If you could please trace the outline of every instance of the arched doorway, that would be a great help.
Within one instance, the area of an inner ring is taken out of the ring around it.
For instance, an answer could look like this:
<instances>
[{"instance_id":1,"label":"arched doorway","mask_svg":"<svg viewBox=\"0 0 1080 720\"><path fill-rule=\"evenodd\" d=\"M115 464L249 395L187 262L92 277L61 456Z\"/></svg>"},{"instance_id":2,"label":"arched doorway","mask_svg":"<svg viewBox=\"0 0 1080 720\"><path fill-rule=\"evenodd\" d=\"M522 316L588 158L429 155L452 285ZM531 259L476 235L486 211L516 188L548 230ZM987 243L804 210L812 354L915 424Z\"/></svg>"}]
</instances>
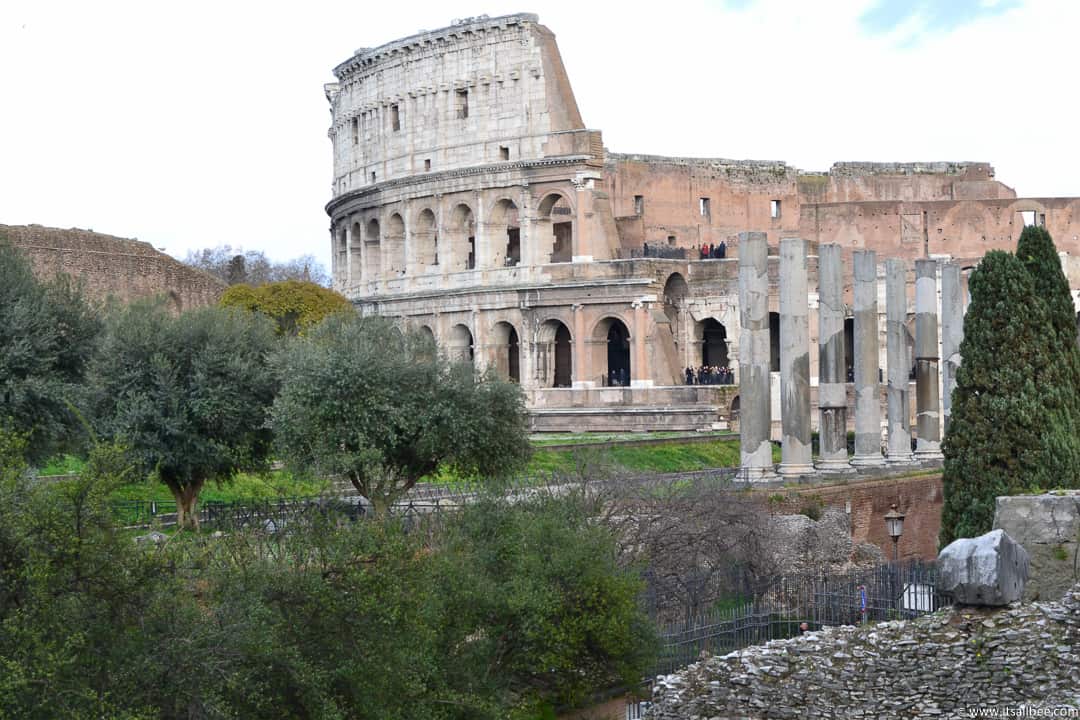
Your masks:
<instances>
[{"instance_id":1,"label":"arched doorway","mask_svg":"<svg viewBox=\"0 0 1080 720\"><path fill-rule=\"evenodd\" d=\"M425 359L433 359L437 353L437 344L433 330L428 325L421 325L417 330L418 346L417 351L419 356Z\"/></svg>"},{"instance_id":2,"label":"arched doorway","mask_svg":"<svg viewBox=\"0 0 1080 720\"><path fill-rule=\"evenodd\" d=\"M373 218L367 224L364 239L365 278L369 281L381 279L381 271L382 267L380 226L378 220Z\"/></svg>"},{"instance_id":3,"label":"arched doorway","mask_svg":"<svg viewBox=\"0 0 1080 720\"><path fill-rule=\"evenodd\" d=\"M475 221L472 209L467 205L462 203L455 206L452 212L449 231L451 271L470 270L476 268L476 252Z\"/></svg>"},{"instance_id":4,"label":"arched doorway","mask_svg":"<svg viewBox=\"0 0 1080 720\"><path fill-rule=\"evenodd\" d=\"M491 213L489 225L491 236L491 249L494 254L493 261L496 266L518 266L521 262L520 223L518 209L515 203L508 199L502 199L496 204Z\"/></svg>"},{"instance_id":5,"label":"arched doorway","mask_svg":"<svg viewBox=\"0 0 1080 720\"><path fill-rule=\"evenodd\" d=\"M418 215L411 234L414 262L418 270L438 266L438 240L435 215L431 209L425 208Z\"/></svg>"},{"instance_id":6,"label":"arched doorway","mask_svg":"<svg viewBox=\"0 0 1080 720\"><path fill-rule=\"evenodd\" d=\"M629 386L631 381L630 334L625 324L617 318L610 317L604 319L598 324L594 333L594 341L599 341L599 345L603 350L604 363L600 366L605 367L603 379L604 384L608 386Z\"/></svg>"},{"instance_id":7,"label":"arched doorway","mask_svg":"<svg viewBox=\"0 0 1080 720\"><path fill-rule=\"evenodd\" d=\"M403 219L400 214L394 213L389 217L385 234L384 246L386 255L386 261L387 277L394 278L404 275L406 271L405 240L405 227Z\"/></svg>"},{"instance_id":8,"label":"arched doorway","mask_svg":"<svg viewBox=\"0 0 1080 720\"><path fill-rule=\"evenodd\" d=\"M550 319L542 324L537 335L536 356L537 380L542 387L568 388L572 386L572 346L570 333L566 325L558 320Z\"/></svg>"},{"instance_id":9,"label":"arched doorway","mask_svg":"<svg viewBox=\"0 0 1080 720\"><path fill-rule=\"evenodd\" d=\"M699 324L701 329L701 365L706 366L724 368L728 366L729 362L726 327L714 318L708 318Z\"/></svg>"},{"instance_id":10,"label":"arched doorway","mask_svg":"<svg viewBox=\"0 0 1080 720\"><path fill-rule=\"evenodd\" d=\"M518 332L509 322L499 322L494 326L492 336L493 342L494 366L501 377L516 382L520 382L520 352Z\"/></svg>"},{"instance_id":11,"label":"arched doorway","mask_svg":"<svg viewBox=\"0 0 1080 720\"><path fill-rule=\"evenodd\" d=\"M573 210L568 200L561 193L550 193L541 200L537 209L537 237L542 238L550 232L551 242L551 249L546 258L546 262L554 263L569 262L573 260Z\"/></svg>"},{"instance_id":12,"label":"arched doorway","mask_svg":"<svg viewBox=\"0 0 1080 720\"><path fill-rule=\"evenodd\" d=\"M364 247L365 232L360 222L358 221L352 223L349 255L351 264L350 270L351 274L351 280L354 285L361 283L363 271Z\"/></svg>"},{"instance_id":13,"label":"arched doorway","mask_svg":"<svg viewBox=\"0 0 1080 720\"><path fill-rule=\"evenodd\" d=\"M474 354L473 337L471 331L463 324L456 324L451 330L448 345L448 350L449 358L455 362L467 362L472 363L474 359Z\"/></svg>"},{"instance_id":14,"label":"arched doorway","mask_svg":"<svg viewBox=\"0 0 1080 720\"><path fill-rule=\"evenodd\" d=\"M770 339L770 368L771 372L780 372L780 317L778 312L769 312Z\"/></svg>"}]
</instances>

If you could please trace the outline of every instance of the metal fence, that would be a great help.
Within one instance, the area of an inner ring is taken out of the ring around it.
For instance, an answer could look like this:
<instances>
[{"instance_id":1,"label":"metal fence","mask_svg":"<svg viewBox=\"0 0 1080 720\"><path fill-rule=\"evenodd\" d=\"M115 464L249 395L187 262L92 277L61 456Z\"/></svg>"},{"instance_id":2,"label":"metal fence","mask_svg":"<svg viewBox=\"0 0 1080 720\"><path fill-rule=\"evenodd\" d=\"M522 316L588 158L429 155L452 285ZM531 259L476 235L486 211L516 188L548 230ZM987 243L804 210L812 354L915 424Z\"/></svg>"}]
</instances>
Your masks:
<instances>
[{"instance_id":1,"label":"metal fence","mask_svg":"<svg viewBox=\"0 0 1080 720\"><path fill-rule=\"evenodd\" d=\"M933 563L912 562L908 564L884 565L845 574L811 573L780 578L756 598L736 598L683 622L659 626L660 653L650 676L670 673L699 659L701 653L722 654L772 640L792 637L800 633L803 622L809 631L829 626L895 619L908 619L935 611L951 603L951 598L937 589L937 568Z\"/></svg>"}]
</instances>

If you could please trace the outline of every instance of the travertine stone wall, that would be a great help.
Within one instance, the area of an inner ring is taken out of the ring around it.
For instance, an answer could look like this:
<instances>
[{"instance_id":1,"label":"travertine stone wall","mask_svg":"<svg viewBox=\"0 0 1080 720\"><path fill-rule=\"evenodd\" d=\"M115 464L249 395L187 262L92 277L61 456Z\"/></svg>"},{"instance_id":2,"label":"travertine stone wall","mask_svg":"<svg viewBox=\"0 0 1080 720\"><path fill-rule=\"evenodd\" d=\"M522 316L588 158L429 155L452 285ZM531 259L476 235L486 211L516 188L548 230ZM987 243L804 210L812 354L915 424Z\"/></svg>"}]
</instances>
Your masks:
<instances>
[{"instance_id":1,"label":"travertine stone wall","mask_svg":"<svg viewBox=\"0 0 1080 720\"><path fill-rule=\"evenodd\" d=\"M78 229L58 229L38 225L20 226L0 225L0 238L6 238L29 257L35 273L41 279L64 273L82 281L88 297L101 301L111 297L122 302L162 295L172 311L177 312L216 303L225 288L225 284L212 276L190 267L155 249L149 243Z\"/></svg>"},{"instance_id":2,"label":"travertine stone wall","mask_svg":"<svg viewBox=\"0 0 1080 720\"><path fill-rule=\"evenodd\" d=\"M1076 707L1080 702L1080 586L1075 586L1061 601L1020 605L996 611L951 609L913 620L881 623L866 627L835 627L701 661L676 674L658 678L654 685L654 702L644 717L651 720L754 720L760 718L881 718L969 717L969 709L1016 711L1020 705L1047 708Z\"/></svg>"}]
</instances>

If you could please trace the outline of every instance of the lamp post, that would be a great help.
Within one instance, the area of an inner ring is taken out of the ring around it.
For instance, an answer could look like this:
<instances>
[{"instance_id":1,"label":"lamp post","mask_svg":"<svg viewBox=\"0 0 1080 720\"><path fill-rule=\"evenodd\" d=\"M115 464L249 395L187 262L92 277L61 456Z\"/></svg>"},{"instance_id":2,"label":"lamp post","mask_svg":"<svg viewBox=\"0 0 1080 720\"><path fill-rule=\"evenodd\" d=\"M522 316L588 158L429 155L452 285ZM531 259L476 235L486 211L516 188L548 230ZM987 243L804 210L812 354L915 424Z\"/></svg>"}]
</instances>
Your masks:
<instances>
[{"instance_id":1,"label":"lamp post","mask_svg":"<svg viewBox=\"0 0 1080 720\"><path fill-rule=\"evenodd\" d=\"M891 505L890 510L884 517L887 531L893 542L894 548L894 563L898 563L898 541L902 534L905 514L898 511L896 503Z\"/></svg>"}]
</instances>

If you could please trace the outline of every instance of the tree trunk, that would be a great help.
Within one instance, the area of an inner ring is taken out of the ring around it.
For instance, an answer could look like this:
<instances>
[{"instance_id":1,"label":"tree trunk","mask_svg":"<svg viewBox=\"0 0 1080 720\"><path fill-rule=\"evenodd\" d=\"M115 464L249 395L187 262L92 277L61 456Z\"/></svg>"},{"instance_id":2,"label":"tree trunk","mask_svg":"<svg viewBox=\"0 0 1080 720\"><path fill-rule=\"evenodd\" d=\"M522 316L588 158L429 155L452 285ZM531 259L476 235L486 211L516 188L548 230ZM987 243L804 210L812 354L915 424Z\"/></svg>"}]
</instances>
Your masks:
<instances>
[{"instance_id":1,"label":"tree trunk","mask_svg":"<svg viewBox=\"0 0 1080 720\"><path fill-rule=\"evenodd\" d=\"M187 484L182 485L175 481L164 480L172 493L177 504L177 527L181 529L190 524L195 530L199 530L199 519L195 506L204 481L200 480Z\"/></svg>"}]
</instances>

